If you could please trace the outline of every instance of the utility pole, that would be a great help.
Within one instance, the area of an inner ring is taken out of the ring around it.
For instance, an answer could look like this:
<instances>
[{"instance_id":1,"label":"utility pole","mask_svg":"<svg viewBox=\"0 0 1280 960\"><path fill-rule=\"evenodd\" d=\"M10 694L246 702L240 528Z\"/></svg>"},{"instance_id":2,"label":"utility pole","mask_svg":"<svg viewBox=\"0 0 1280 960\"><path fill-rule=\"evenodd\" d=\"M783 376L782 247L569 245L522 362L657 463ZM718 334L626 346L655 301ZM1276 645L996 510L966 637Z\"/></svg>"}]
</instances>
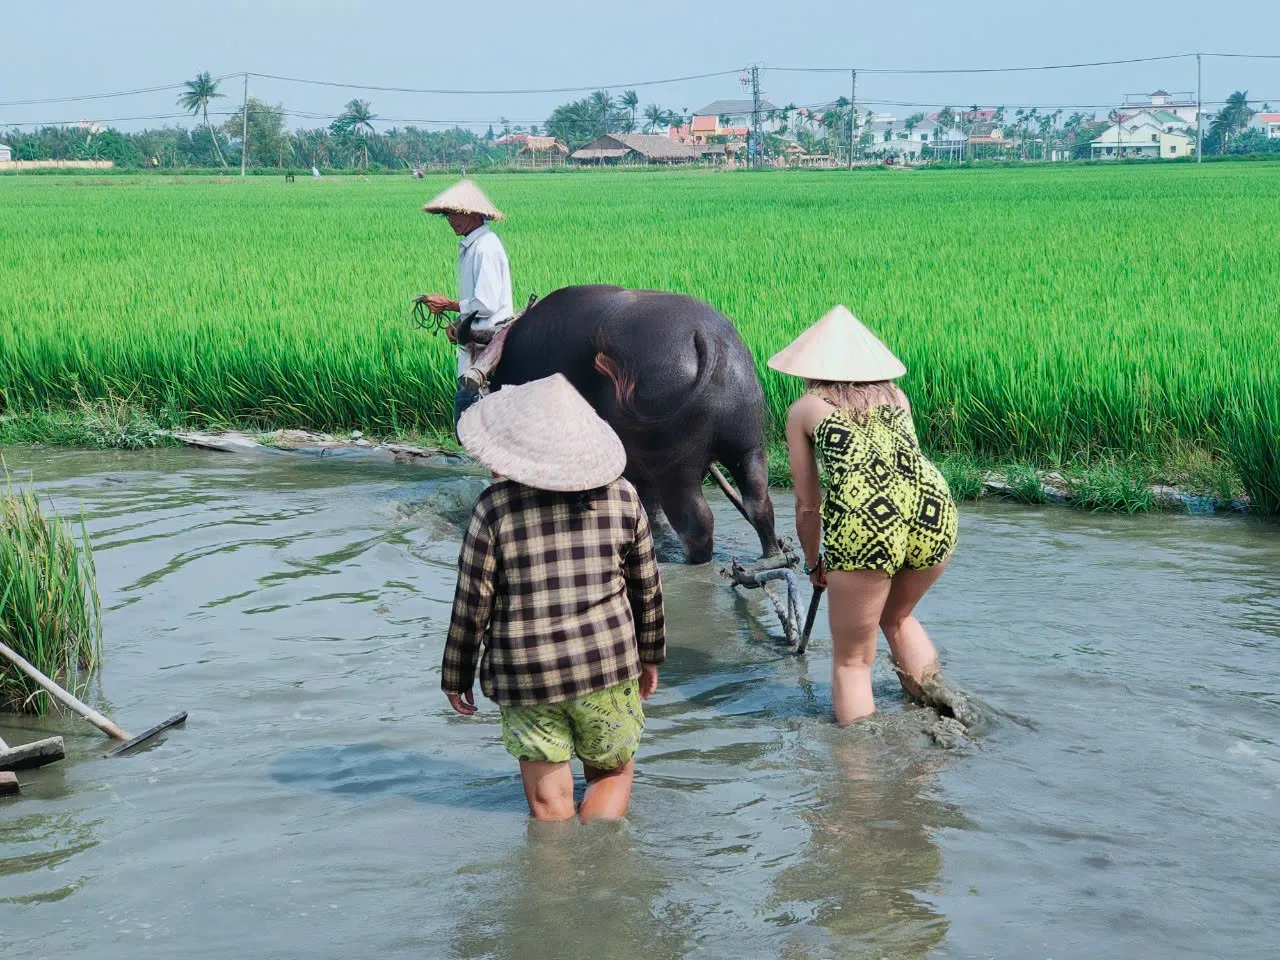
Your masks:
<instances>
[{"instance_id":1,"label":"utility pole","mask_svg":"<svg viewBox=\"0 0 1280 960\"><path fill-rule=\"evenodd\" d=\"M850 139L848 169L853 170L855 137L855 131L857 111L856 100L856 69L851 69L850 131Z\"/></svg>"},{"instance_id":2,"label":"utility pole","mask_svg":"<svg viewBox=\"0 0 1280 960\"><path fill-rule=\"evenodd\" d=\"M762 125L761 121L762 103L759 78L759 68L756 64L751 66L750 75L753 103L751 138L750 152L751 156L751 165L757 167L761 165L762 157Z\"/></svg>"},{"instance_id":3,"label":"utility pole","mask_svg":"<svg viewBox=\"0 0 1280 960\"><path fill-rule=\"evenodd\" d=\"M241 175L243 178L246 174L247 158L247 144L248 110L247 102L248 96L248 73L244 73L244 91L242 107L242 152Z\"/></svg>"},{"instance_id":4,"label":"utility pole","mask_svg":"<svg viewBox=\"0 0 1280 960\"><path fill-rule=\"evenodd\" d=\"M1197 131L1197 163L1202 163L1203 151L1203 127L1204 123L1202 112L1202 55L1197 52L1197 111L1196 115Z\"/></svg>"}]
</instances>

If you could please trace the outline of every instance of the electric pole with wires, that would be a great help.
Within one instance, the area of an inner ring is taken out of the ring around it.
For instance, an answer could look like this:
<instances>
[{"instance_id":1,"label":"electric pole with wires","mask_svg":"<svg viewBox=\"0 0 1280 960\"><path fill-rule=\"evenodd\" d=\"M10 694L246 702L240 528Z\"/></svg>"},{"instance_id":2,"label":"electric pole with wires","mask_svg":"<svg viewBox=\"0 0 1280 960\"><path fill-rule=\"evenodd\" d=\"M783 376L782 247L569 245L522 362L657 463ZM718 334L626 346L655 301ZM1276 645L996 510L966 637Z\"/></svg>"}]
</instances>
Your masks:
<instances>
[{"instance_id":1,"label":"electric pole with wires","mask_svg":"<svg viewBox=\"0 0 1280 960\"><path fill-rule=\"evenodd\" d=\"M1197 69L1197 86L1196 95L1197 99L1196 114L1197 138L1197 163L1203 163L1203 130L1204 126L1202 92L1202 57L1201 53L1196 53Z\"/></svg>"},{"instance_id":2,"label":"electric pole with wires","mask_svg":"<svg viewBox=\"0 0 1280 960\"><path fill-rule=\"evenodd\" d=\"M761 166L763 153L762 111L762 101L759 78L759 68L756 64L750 67L750 78L753 106L752 111L751 142L749 147L750 165L756 167Z\"/></svg>"},{"instance_id":3,"label":"electric pole with wires","mask_svg":"<svg viewBox=\"0 0 1280 960\"><path fill-rule=\"evenodd\" d=\"M852 171L854 164L854 151L856 132L856 120L857 116L856 95L856 69L851 69L851 98L849 107L850 113L850 139L849 150L848 169Z\"/></svg>"},{"instance_id":4,"label":"electric pole with wires","mask_svg":"<svg viewBox=\"0 0 1280 960\"><path fill-rule=\"evenodd\" d=\"M241 177L246 176L247 156L248 106L248 72L244 74L244 90L242 106L242 142Z\"/></svg>"}]
</instances>

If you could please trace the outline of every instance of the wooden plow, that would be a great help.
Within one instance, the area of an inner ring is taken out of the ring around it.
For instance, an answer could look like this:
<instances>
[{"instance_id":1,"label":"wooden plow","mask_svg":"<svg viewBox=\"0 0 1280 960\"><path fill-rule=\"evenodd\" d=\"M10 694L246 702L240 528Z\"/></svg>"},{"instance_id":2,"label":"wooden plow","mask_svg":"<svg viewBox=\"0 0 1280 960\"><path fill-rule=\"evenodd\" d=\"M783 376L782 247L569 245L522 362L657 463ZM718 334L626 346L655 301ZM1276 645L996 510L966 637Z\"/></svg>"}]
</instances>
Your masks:
<instances>
[{"instance_id":1,"label":"wooden plow","mask_svg":"<svg viewBox=\"0 0 1280 960\"><path fill-rule=\"evenodd\" d=\"M797 657L806 653L821 591L814 592L808 615L802 623L800 612L801 585L797 571L801 566L801 558L796 554L790 540L779 540L780 554L752 563L744 564L735 557L729 566L720 572L730 580L732 586L747 589L761 589L782 626L785 640ZM752 522L740 495L714 463L708 470L716 483L747 521Z\"/></svg>"}]
</instances>

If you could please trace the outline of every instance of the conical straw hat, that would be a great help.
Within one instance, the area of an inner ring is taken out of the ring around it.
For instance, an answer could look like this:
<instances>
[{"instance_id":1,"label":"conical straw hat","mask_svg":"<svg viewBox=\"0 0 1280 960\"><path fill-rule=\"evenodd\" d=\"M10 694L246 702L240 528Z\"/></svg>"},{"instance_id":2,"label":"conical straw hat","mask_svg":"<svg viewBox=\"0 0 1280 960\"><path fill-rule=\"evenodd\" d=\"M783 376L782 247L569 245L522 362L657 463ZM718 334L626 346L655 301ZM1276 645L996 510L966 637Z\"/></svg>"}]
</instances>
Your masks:
<instances>
[{"instance_id":1,"label":"conical straw hat","mask_svg":"<svg viewBox=\"0 0 1280 960\"><path fill-rule=\"evenodd\" d=\"M620 438L560 373L550 377L525 384L504 387L475 404L463 414L458 426L459 439L469 454L499 475L541 490L577 492L609 485L621 475L628 460Z\"/></svg>"},{"instance_id":2,"label":"conical straw hat","mask_svg":"<svg viewBox=\"0 0 1280 960\"><path fill-rule=\"evenodd\" d=\"M838 382L872 382L896 379L906 373L906 367L876 336L843 305L837 305L786 347L769 359L768 366L776 371L805 379Z\"/></svg>"},{"instance_id":3,"label":"conical straw hat","mask_svg":"<svg viewBox=\"0 0 1280 960\"><path fill-rule=\"evenodd\" d=\"M454 184L439 194L422 208L424 212L433 214L466 213L479 214L490 220L502 220L504 216L473 181L465 179Z\"/></svg>"}]
</instances>

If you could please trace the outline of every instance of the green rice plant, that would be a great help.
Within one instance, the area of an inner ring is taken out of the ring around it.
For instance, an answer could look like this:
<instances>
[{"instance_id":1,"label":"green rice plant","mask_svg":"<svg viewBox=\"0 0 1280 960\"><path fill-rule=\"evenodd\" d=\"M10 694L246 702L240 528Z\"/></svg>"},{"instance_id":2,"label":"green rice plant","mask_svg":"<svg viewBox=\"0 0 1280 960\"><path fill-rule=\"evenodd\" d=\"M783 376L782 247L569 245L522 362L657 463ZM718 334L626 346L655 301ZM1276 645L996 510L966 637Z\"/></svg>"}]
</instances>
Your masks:
<instances>
[{"instance_id":1,"label":"green rice plant","mask_svg":"<svg viewBox=\"0 0 1280 960\"><path fill-rule=\"evenodd\" d=\"M1003 491L1003 495L1020 503L1033 504L1043 504L1051 502L1045 490L1041 471L1027 463L1017 462L1005 468L1004 480L1007 485Z\"/></svg>"},{"instance_id":2,"label":"green rice plant","mask_svg":"<svg viewBox=\"0 0 1280 960\"><path fill-rule=\"evenodd\" d=\"M1241 481L1253 512L1264 515L1280 515L1280 395L1274 369L1267 375L1262 375L1256 382L1242 384L1231 406L1225 427L1226 445L1233 466Z\"/></svg>"},{"instance_id":3,"label":"green rice plant","mask_svg":"<svg viewBox=\"0 0 1280 960\"><path fill-rule=\"evenodd\" d=\"M1068 502L1083 509L1132 514L1152 512L1162 509L1163 503L1153 491L1144 473L1130 466L1112 463L1102 463L1084 468L1080 473L1069 475L1067 479Z\"/></svg>"},{"instance_id":4,"label":"green rice plant","mask_svg":"<svg viewBox=\"0 0 1280 960\"><path fill-rule=\"evenodd\" d=\"M91 545L82 523L79 541L65 522L53 515L45 516L34 493L7 488L0 496L0 639L43 672L70 689L79 690L97 666L101 650L101 614ZM0 659L0 709L45 714L50 704L49 696L8 663Z\"/></svg>"},{"instance_id":5,"label":"green rice plant","mask_svg":"<svg viewBox=\"0 0 1280 960\"><path fill-rule=\"evenodd\" d=\"M983 466L972 458L964 455L955 455L940 458L935 462L948 485L954 499L961 501L970 501L979 499L985 494L985 479L988 472Z\"/></svg>"}]
</instances>

